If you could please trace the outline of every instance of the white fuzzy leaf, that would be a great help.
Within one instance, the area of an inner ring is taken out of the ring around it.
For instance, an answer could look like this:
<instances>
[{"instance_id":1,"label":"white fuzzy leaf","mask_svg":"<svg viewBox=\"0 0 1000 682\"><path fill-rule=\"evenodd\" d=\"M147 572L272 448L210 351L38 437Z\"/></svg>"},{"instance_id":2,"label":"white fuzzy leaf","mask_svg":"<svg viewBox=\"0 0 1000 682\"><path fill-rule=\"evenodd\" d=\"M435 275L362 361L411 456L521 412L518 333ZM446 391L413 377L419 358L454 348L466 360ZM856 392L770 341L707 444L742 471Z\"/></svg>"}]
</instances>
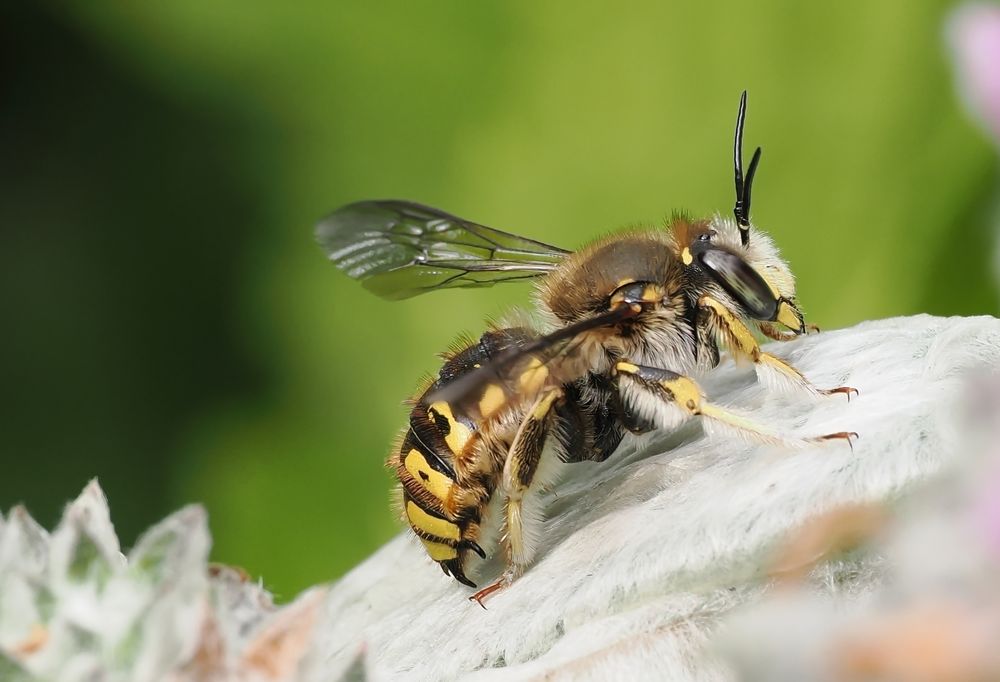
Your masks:
<instances>
[{"instance_id":1,"label":"white fuzzy leaf","mask_svg":"<svg viewBox=\"0 0 1000 682\"><path fill-rule=\"evenodd\" d=\"M239 669L247 679L278 682L295 680L298 671L315 636L315 630L326 594L325 588L315 588L302 594L291 604L283 608L269 618L254 634L245 648Z\"/></svg>"},{"instance_id":2,"label":"white fuzzy leaf","mask_svg":"<svg viewBox=\"0 0 1000 682\"><path fill-rule=\"evenodd\" d=\"M15 507L11 512L0 536L0 647L6 650L14 649L29 637L33 627L47 620L52 599L45 578L49 553L48 534L34 521L23 507Z\"/></svg>"},{"instance_id":3,"label":"white fuzzy leaf","mask_svg":"<svg viewBox=\"0 0 1000 682\"><path fill-rule=\"evenodd\" d=\"M136 631L131 635L140 639L134 661L129 661L127 666L132 672L134 682L158 682L181 661L187 661L195 652L208 600L207 560L210 544L205 512L200 506L189 506L175 513L143 535L129 555L129 571L137 581L149 581L157 598L133 625Z\"/></svg>"},{"instance_id":4,"label":"white fuzzy leaf","mask_svg":"<svg viewBox=\"0 0 1000 682\"><path fill-rule=\"evenodd\" d=\"M37 678L34 677L19 664L14 658L10 657L4 653L0 651L0 680L7 682L36 682Z\"/></svg>"},{"instance_id":5,"label":"white fuzzy leaf","mask_svg":"<svg viewBox=\"0 0 1000 682\"><path fill-rule=\"evenodd\" d=\"M110 521L110 515L105 497L95 481L91 481L78 498L67 506L60 522L49 542L49 580L61 599L86 599L95 602L116 566L121 564L119 545ZM92 610L92 606L84 604L80 607L84 610Z\"/></svg>"},{"instance_id":6,"label":"white fuzzy leaf","mask_svg":"<svg viewBox=\"0 0 1000 682\"><path fill-rule=\"evenodd\" d=\"M48 534L28 513L24 507L18 506L12 509L0 535L0 571L14 568L23 573L34 575L42 575L48 560Z\"/></svg>"},{"instance_id":7,"label":"white fuzzy leaf","mask_svg":"<svg viewBox=\"0 0 1000 682\"><path fill-rule=\"evenodd\" d=\"M222 649L234 656L226 661L227 666L234 667L238 664L235 656L247 640L276 609L271 596L261 585L259 581L253 581L240 571L226 566L213 565L210 598L214 613L227 613L227 618L213 624L222 643Z\"/></svg>"}]
</instances>

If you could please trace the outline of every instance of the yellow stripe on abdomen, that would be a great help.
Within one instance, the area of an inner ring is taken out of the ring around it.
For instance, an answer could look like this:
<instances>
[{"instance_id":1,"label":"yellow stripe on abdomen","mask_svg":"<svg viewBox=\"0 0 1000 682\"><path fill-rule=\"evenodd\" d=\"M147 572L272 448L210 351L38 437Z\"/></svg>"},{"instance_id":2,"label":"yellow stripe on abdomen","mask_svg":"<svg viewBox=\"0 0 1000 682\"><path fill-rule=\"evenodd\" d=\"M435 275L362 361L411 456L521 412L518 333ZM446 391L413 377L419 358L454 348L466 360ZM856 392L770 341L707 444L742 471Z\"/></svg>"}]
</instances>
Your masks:
<instances>
[{"instance_id":1,"label":"yellow stripe on abdomen","mask_svg":"<svg viewBox=\"0 0 1000 682\"><path fill-rule=\"evenodd\" d=\"M528 365L520 375L518 381L520 389L525 393L530 395L541 389L548 377L549 371L540 358L534 356Z\"/></svg>"},{"instance_id":2,"label":"yellow stripe on abdomen","mask_svg":"<svg viewBox=\"0 0 1000 682\"><path fill-rule=\"evenodd\" d=\"M455 418L449 404L443 401L437 401L429 406L428 413L433 419L435 414L444 419L447 430L442 429L442 434L450 450L456 455L460 455L472 434L471 430ZM435 424L439 423L435 418Z\"/></svg>"},{"instance_id":3,"label":"yellow stripe on abdomen","mask_svg":"<svg viewBox=\"0 0 1000 682\"><path fill-rule=\"evenodd\" d=\"M427 461L423 453L416 449L411 449L404 458L404 467L416 481L436 498L444 504L447 500L454 481L446 475L432 468Z\"/></svg>"},{"instance_id":4,"label":"yellow stripe on abdomen","mask_svg":"<svg viewBox=\"0 0 1000 682\"><path fill-rule=\"evenodd\" d=\"M446 561L452 559L457 558L458 552L456 548L446 544L420 538L429 556L435 561Z\"/></svg>"},{"instance_id":5,"label":"yellow stripe on abdomen","mask_svg":"<svg viewBox=\"0 0 1000 682\"><path fill-rule=\"evenodd\" d=\"M479 400L478 407L480 412L485 419L490 417L506 404L507 400L506 396L502 388L496 384L489 384L485 388L483 393Z\"/></svg>"},{"instance_id":6,"label":"yellow stripe on abdomen","mask_svg":"<svg viewBox=\"0 0 1000 682\"><path fill-rule=\"evenodd\" d=\"M422 509L410 499L406 505L406 515L413 529L442 539L458 541L460 537L460 531L458 526L448 520L431 515Z\"/></svg>"}]
</instances>

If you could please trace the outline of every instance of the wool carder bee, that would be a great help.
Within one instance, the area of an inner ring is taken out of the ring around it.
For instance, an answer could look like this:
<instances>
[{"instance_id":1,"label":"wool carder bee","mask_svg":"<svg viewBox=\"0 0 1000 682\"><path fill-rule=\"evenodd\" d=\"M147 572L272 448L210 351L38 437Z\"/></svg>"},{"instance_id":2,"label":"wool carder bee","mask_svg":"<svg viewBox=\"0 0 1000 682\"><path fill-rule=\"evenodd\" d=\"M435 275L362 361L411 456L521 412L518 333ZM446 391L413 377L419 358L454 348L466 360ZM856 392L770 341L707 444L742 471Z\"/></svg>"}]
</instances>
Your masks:
<instances>
[{"instance_id":1,"label":"wool carder bee","mask_svg":"<svg viewBox=\"0 0 1000 682\"><path fill-rule=\"evenodd\" d=\"M790 364L761 349L753 330L775 340L788 340L809 331L795 298L794 278L770 238L750 223L751 184L762 152L757 148L744 176L741 152L747 93L740 99L734 146L736 200L733 220L717 216L705 220L676 215L662 228L633 230L600 239L573 252L474 223L433 208L405 201L363 201L340 208L318 224L316 236L335 265L382 298L400 299L435 290L537 278L538 326L498 326L449 354L436 380L413 401L408 428L387 462L398 478L404 516L432 559L461 584L477 587L465 574L473 553L485 558L487 520L499 530L507 567L497 581L470 597L477 600L512 583L530 563L540 542L541 516L536 491L550 478L553 462L603 461L614 452L626 434L673 428L695 416L754 439L782 443L805 443L857 437L848 431L795 439L709 402L691 374L717 366L723 348L736 359L752 362L758 377L767 387L791 387L822 395L856 393L852 387L818 389Z\"/></svg>"}]
</instances>

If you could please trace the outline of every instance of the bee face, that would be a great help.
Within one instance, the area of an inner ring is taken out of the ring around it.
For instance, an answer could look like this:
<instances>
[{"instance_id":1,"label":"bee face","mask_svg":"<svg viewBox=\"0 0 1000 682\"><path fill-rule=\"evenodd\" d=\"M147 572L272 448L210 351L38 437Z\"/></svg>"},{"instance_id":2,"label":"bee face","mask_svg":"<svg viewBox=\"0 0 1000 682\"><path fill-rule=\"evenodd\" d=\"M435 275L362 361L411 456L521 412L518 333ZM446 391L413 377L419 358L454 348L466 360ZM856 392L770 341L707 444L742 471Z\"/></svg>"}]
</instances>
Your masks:
<instances>
[{"instance_id":1,"label":"bee face","mask_svg":"<svg viewBox=\"0 0 1000 682\"><path fill-rule=\"evenodd\" d=\"M790 438L710 403L689 373L717 365L722 350L753 363L761 381L817 394L853 393L852 387L819 390L790 365L759 348L754 331L785 341L807 330L794 298L794 278L771 240L749 223L750 189L761 153L758 147L744 178L741 150L746 93L738 114L735 148L736 201L733 221L718 216L701 221L675 215L664 227L608 236L573 252L474 223L426 206L402 201L369 201L352 204L333 213L317 227L317 236L336 265L383 298L398 299L441 288L490 286L496 282L540 278L536 296L543 328L494 328L447 357L436 381L414 399L409 424L388 462L399 478L403 515L431 558L461 583L473 585L466 572L474 554L485 558L489 527L498 528L507 568L498 581L472 596L478 600L512 582L530 563L541 539L537 490L548 483L554 463L606 459L627 434L674 427L692 417L712 420L749 437L772 442L822 442L857 435L844 431L808 439Z\"/></svg>"}]
</instances>

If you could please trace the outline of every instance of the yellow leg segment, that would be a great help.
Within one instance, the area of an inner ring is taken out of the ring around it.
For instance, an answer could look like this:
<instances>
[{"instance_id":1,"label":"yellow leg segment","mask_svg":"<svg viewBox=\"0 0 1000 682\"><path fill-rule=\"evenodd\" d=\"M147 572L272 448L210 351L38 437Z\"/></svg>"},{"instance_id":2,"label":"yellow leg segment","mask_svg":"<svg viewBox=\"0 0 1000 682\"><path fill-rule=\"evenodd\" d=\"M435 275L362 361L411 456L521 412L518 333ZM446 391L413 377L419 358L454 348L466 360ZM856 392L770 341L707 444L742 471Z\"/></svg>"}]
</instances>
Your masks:
<instances>
[{"instance_id":1,"label":"yellow leg segment","mask_svg":"<svg viewBox=\"0 0 1000 682\"><path fill-rule=\"evenodd\" d=\"M554 415L553 406L564 394L560 387L553 387L540 392L520 425L508 452L503 472L502 490L506 495L504 507L504 532L501 538L507 553L507 566L500 579L470 597L482 606L484 598L508 586L521 575L534 556L536 542L525 529L523 510L524 497L530 489L542 455Z\"/></svg>"},{"instance_id":2,"label":"yellow leg segment","mask_svg":"<svg viewBox=\"0 0 1000 682\"><path fill-rule=\"evenodd\" d=\"M858 435L853 432L838 432L815 437L790 437L706 401L698 384L690 378L664 369L642 366L627 362L618 362L614 370L623 389L623 397L633 403L633 408L645 413L658 426L672 427L692 416L700 416L726 426L754 440L782 444L791 446L813 444L834 439L843 439L853 446L852 441ZM677 409L668 410L669 406Z\"/></svg>"},{"instance_id":3,"label":"yellow leg segment","mask_svg":"<svg viewBox=\"0 0 1000 682\"><path fill-rule=\"evenodd\" d=\"M852 393L857 394L857 389L847 386L830 389L818 389L794 367L777 357L761 350L751 330L737 317L719 301L709 296L703 296L699 301L699 306L708 314L712 316L717 331L723 342L736 357L750 359L758 367L758 376L766 382L777 387L784 385L794 386L819 395L845 394L849 400ZM767 329L775 335L770 337L786 340L785 334L768 324ZM766 328L761 324L762 331Z\"/></svg>"}]
</instances>

